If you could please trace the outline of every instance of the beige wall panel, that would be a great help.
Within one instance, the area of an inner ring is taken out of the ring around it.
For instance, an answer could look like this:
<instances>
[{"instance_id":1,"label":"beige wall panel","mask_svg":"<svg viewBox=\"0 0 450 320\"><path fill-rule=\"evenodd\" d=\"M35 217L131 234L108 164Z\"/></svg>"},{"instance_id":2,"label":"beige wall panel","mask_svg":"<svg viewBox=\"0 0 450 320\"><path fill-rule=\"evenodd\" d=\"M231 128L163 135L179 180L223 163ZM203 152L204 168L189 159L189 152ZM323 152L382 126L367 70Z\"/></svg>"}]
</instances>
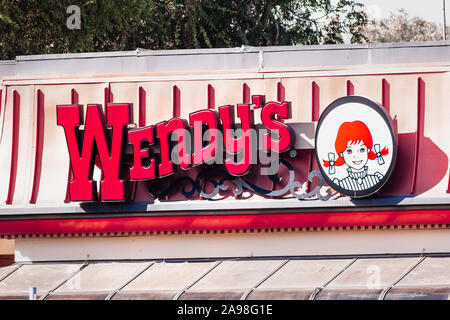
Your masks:
<instances>
[{"instance_id":1,"label":"beige wall panel","mask_svg":"<svg viewBox=\"0 0 450 320\"><path fill-rule=\"evenodd\" d=\"M0 118L2 122L0 123L1 129L0 152L0 181L3 181L0 184L0 206L5 206L5 202L7 198L9 184L11 163L12 137L12 131L13 125L12 120L13 116L12 97L12 91L7 87L2 87L2 91L1 114Z\"/></svg>"},{"instance_id":2,"label":"beige wall panel","mask_svg":"<svg viewBox=\"0 0 450 320\"><path fill-rule=\"evenodd\" d=\"M250 88L250 95L266 95L266 101L277 101L277 83L281 80L277 79L261 80L260 78L246 81L226 80L196 81L161 82L111 83L111 89L115 103L133 103L134 122L138 122L139 109L138 90L140 86L146 90L147 110L147 125L156 123L164 120L168 120L172 117L173 105L173 86L177 86L180 91L180 118L189 119L189 113L208 108L208 85L213 85L215 93L215 110L221 105L242 103L242 86L245 82ZM260 123L260 111L255 111L255 121ZM230 85L236 90L226 90ZM168 115L164 119L162 115Z\"/></svg>"},{"instance_id":3,"label":"beige wall panel","mask_svg":"<svg viewBox=\"0 0 450 320\"><path fill-rule=\"evenodd\" d=\"M220 106L229 105L235 105L243 102L243 84L246 83L248 84L249 80L217 80L211 81L211 85L214 87L215 93L215 108L217 111ZM250 90L250 95L253 94Z\"/></svg>"},{"instance_id":4,"label":"beige wall panel","mask_svg":"<svg viewBox=\"0 0 450 320\"><path fill-rule=\"evenodd\" d=\"M185 119L189 121L189 114L193 112L198 110L207 109L207 92L208 82L202 81L182 81L178 82L171 83L171 87L175 84L179 90L180 96L180 118Z\"/></svg>"},{"instance_id":5,"label":"beige wall panel","mask_svg":"<svg viewBox=\"0 0 450 320\"><path fill-rule=\"evenodd\" d=\"M318 78L314 78L310 81L315 81L318 85L320 89L320 116L327 106L337 99L346 96L346 78L342 77L322 77ZM311 89L310 94L311 96Z\"/></svg>"},{"instance_id":6,"label":"beige wall panel","mask_svg":"<svg viewBox=\"0 0 450 320\"><path fill-rule=\"evenodd\" d=\"M162 121L168 120L173 117L173 103L172 98L173 92L173 88L170 82L150 82L146 83L142 83L142 86L146 92L146 125L153 125Z\"/></svg>"},{"instance_id":7,"label":"beige wall panel","mask_svg":"<svg viewBox=\"0 0 450 320\"><path fill-rule=\"evenodd\" d=\"M420 143L418 170L420 170L420 174L418 178L425 182L429 179L433 178L434 182L440 181L434 187L427 192L427 194L445 195L447 190L449 177L448 168L450 149L450 130L449 126L450 122L450 73L441 73L439 74L426 74L421 76L425 84L425 99L424 108L425 112L424 125L424 133Z\"/></svg>"},{"instance_id":8,"label":"beige wall panel","mask_svg":"<svg viewBox=\"0 0 450 320\"><path fill-rule=\"evenodd\" d=\"M417 75L388 75L384 77L390 83L390 114L393 119L397 117L398 133L416 132L417 126Z\"/></svg>"},{"instance_id":9,"label":"beige wall panel","mask_svg":"<svg viewBox=\"0 0 450 320\"><path fill-rule=\"evenodd\" d=\"M292 119L288 122L307 122L312 121L313 89L312 89L314 81L317 85L319 98L317 103L319 104L319 116L328 105L335 100L346 95L346 78L342 77L316 77L312 78L307 77L303 78L283 78L282 82L285 88L285 99L292 102Z\"/></svg>"},{"instance_id":10,"label":"beige wall panel","mask_svg":"<svg viewBox=\"0 0 450 320\"><path fill-rule=\"evenodd\" d=\"M201 94L199 93L204 91L204 100L206 101L206 89L202 90L203 85L207 85L200 82L146 82L124 83L121 82L117 83L111 83L111 91L113 95L113 103L133 103L133 121L137 126L139 123L139 88L141 87L145 90L146 102L145 100L146 110L146 125L150 125L169 120L173 117L173 86L175 85L180 89L181 117L187 119L190 112L194 111L196 107L190 107L190 101L192 101L192 105L196 105L195 99L200 100ZM200 101L204 106L197 109L202 109L206 108L206 102Z\"/></svg>"},{"instance_id":11,"label":"beige wall panel","mask_svg":"<svg viewBox=\"0 0 450 320\"><path fill-rule=\"evenodd\" d=\"M311 121L311 86L310 81L306 80L302 78L283 78L282 81L285 91L285 100L291 102L292 108L292 119L286 122L302 122Z\"/></svg>"},{"instance_id":12,"label":"beige wall panel","mask_svg":"<svg viewBox=\"0 0 450 320\"><path fill-rule=\"evenodd\" d=\"M284 87L282 79L263 79L261 80L256 80L248 81L249 86L251 90L251 95L265 95L266 101L266 102L271 101L277 101L277 85L279 81Z\"/></svg>"},{"instance_id":13,"label":"beige wall panel","mask_svg":"<svg viewBox=\"0 0 450 320\"><path fill-rule=\"evenodd\" d=\"M354 91L354 95L362 96L371 100L377 103L382 104L382 76L363 75L365 76L356 76L346 78L346 82L348 79L353 85Z\"/></svg>"},{"instance_id":14,"label":"beige wall panel","mask_svg":"<svg viewBox=\"0 0 450 320\"><path fill-rule=\"evenodd\" d=\"M139 98L138 91L140 84L138 83L110 83L110 87L113 97L113 103L131 103L133 106L133 122L138 125L139 121Z\"/></svg>"},{"instance_id":15,"label":"beige wall panel","mask_svg":"<svg viewBox=\"0 0 450 320\"><path fill-rule=\"evenodd\" d=\"M69 87L74 88L77 92L79 96L79 104L82 104L86 111L86 104L101 104L104 108L105 98L105 93L104 89L108 87L108 83L99 83L97 84L75 84Z\"/></svg>"},{"instance_id":16,"label":"beige wall panel","mask_svg":"<svg viewBox=\"0 0 450 320\"><path fill-rule=\"evenodd\" d=\"M254 95L265 95L265 101L268 102L273 101L277 101L277 83L282 81L279 79L257 79L253 80L249 80L245 82L250 87L250 97ZM261 108L254 110L254 117L255 123L261 123Z\"/></svg>"},{"instance_id":17,"label":"beige wall panel","mask_svg":"<svg viewBox=\"0 0 450 320\"><path fill-rule=\"evenodd\" d=\"M360 76L356 77L336 76L331 77L299 78L284 78L282 82L285 88L285 92L286 100L292 102L292 110L293 116L291 122L300 122L311 121L312 117L312 106L313 100L312 85L313 81L318 85L319 97L319 105L320 115L327 106L335 100L339 98L347 95L347 80L350 80L354 87L354 95L358 95L363 96L376 102L381 103L381 77L375 76Z\"/></svg>"},{"instance_id":18,"label":"beige wall panel","mask_svg":"<svg viewBox=\"0 0 450 320\"><path fill-rule=\"evenodd\" d=\"M3 132L0 149L0 160L1 176L0 178L2 182L0 188L0 202L3 207L7 199L10 179L13 130L13 93L15 89L20 95L20 112L18 152L17 161L17 171L13 204L18 204L22 205L28 203L28 196L32 184L33 152L32 148L34 136L35 120L35 108L33 86L29 86L13 86L7 87L7 98L6 105L4 109L5 114Z\"/></svg>"},{"instance_id":19,"label":"beige wall panel","mask_svg":"<svg viewBox=\"0 0 450 320\"><path fill-rule=\"evenodd\" d=\"M13 204L27 204L29 200L29 196L31 191L33 178L34 166L34 150L32 147L35 141L36 123L36 97L33 91L33 86L26 87L19 87L17 88L21 96L20 110L19 149L17 167L17 174Z\"/></svg>"},{"instance_id":20,"label":"beige wall panel","mask_svg":"<svg viewBox=\"0 0 450 320\"><path fill-rule=\"evenodd\" d=\"M44 141L43 145L41 174L37 203L62 203L65 199L68 180L69 166L70 161L63 127L57 126L56 105L71 104L71 92L72 86L36 86L35 91L36 96L39 89L44 94ZM36 127L33 134L36 135ZM32 158L35 159L35 153Z\"/></svg>"},{"instance_id":21,"label":"beige wall panel","mask_svg":"<svg viewBox=\"0 0 450 320\"><path fill-rule=\"evenodd\" d=\"M33 178L34 166L34 150L31 148L35 141L36 121L36 102L33 90L33 86L29 86L25 87L16 87L21 96L20 109L19 150L17 162L17 173L13 204L27 204L29 200L29 196L31 191Z\"/></svg>"}]
</instances>

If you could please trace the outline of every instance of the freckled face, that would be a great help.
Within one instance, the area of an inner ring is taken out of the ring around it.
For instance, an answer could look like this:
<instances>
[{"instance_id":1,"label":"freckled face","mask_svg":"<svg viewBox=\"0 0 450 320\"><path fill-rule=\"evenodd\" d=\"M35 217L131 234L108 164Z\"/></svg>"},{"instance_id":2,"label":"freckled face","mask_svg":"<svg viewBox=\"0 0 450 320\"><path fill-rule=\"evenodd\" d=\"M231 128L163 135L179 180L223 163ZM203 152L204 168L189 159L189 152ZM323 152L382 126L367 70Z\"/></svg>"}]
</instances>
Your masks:
<instances>
[{"instance_id":1,"label":"freckled face","mask_svg":"<svg viewBox=\"0 0 450 320\"><path fill-rule=\"evenodd\" d=\"M361 140L359 143L351 143L351 141L347 144L347 148L340 154L343 158L346 164L350 167L356 170L360 170L364 168L368 160L368 155L370 151L364 144Z\"/></svg>"}]
</instances>

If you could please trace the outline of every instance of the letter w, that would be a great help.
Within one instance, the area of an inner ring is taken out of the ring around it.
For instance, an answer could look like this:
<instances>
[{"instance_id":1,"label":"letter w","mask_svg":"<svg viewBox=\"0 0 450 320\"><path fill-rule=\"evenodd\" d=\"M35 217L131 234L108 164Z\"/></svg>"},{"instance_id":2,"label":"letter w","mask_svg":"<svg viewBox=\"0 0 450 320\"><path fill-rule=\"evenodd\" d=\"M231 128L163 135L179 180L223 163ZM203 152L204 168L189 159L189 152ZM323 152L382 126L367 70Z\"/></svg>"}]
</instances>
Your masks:
<instances>
[{"instance_id":1,"label":"letter w","mask_svg":"<svg viewBox=\"0 0 450 320\"><path fill-rule=\"evenodd\" d=\"M120 179L120 163L124 142L124 133L127 124L131 123L131 104L107 104L106 109L106 121L102 109L101 105L88 105L84 133L79 129L83 118L83 105L57 105L57 124L64 128L71 164L73 179L69 185L70 201L90 201L97 200L96 182L92 180L95 158L98 153L102 171L102 180L100 184L100 201L119 201L125 199L125 182ZM112 131L107 129L106 123L112 127Z\"/></svg>"}]
</instances>

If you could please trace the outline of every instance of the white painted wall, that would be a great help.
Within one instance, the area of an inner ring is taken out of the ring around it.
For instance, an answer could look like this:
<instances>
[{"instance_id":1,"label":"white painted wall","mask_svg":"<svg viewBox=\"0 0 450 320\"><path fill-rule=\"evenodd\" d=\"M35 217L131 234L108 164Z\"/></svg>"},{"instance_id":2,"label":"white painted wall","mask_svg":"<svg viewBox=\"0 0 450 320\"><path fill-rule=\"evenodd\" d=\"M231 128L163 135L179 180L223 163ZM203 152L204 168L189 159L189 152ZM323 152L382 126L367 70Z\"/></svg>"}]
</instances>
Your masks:
<instances>
[{"instance_id":1,"label":"white painted wall","mask_svg":"<svg viewBox=\"0 0 450 320\"><path fill-rule=\"evenodd\" d=\"M450 229L419 229L413 230L330 231L316 231L257 233L236 233L201 235L195 234L116 237L68 238L24 238L16 239L15 252L16 262L22 262L28 261L85 260L89 254L89 260L132 259L152 259L238 257L277 256L298 256L378 254L431 253L450 252Z\"/></svg>"}]
</instances>

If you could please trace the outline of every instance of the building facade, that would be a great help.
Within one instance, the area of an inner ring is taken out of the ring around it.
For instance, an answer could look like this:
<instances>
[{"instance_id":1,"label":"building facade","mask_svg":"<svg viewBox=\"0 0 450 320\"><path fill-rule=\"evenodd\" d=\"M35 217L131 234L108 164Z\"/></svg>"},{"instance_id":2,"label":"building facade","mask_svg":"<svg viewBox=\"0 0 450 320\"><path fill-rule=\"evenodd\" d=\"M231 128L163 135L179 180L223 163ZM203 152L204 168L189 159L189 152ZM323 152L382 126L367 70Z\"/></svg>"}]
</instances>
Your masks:
<instances>
[{"instance_id":1,"label":"building facade","mask_svg":"<svg viewBox=\"0 0 450 320\"><path fill-rule=\"evenodd\" d=\"M121 52L18 57L2 64L0 158L0 235L11 254L14 240L14 264L0 269L0 298L28 298L28 288L36 288L40 299L215 299L384 299L425 298L448 299L450 291L450 224L449 137L449 42L418 44L284 47Z\"/></svg>"}]
</instances>

